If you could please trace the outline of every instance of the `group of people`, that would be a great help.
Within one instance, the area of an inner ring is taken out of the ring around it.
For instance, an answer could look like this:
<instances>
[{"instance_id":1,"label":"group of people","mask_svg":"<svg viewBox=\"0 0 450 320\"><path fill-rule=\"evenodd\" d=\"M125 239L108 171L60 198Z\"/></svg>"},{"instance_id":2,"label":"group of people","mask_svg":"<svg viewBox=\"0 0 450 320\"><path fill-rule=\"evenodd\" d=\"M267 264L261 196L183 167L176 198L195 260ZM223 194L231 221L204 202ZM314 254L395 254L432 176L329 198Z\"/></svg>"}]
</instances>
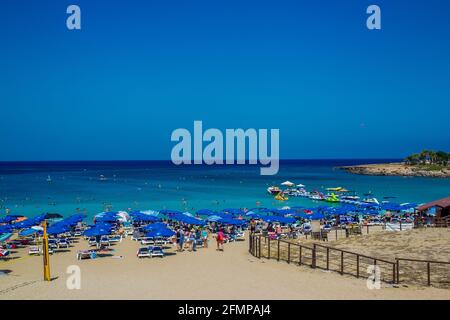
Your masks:
<instances>
[{"instance_id":1,"label":"group of people","mask_svg":"<svg viewBox=\"0 0 450 320\"><path fill-rule=\"evenodd\" d=\"M189 251L197 251L197 246L200 242L206 249L208 246L209 238L210 234L209 229L205 228L194 227L190 228L186 226L180 226L176 230L176 243L178 252L182 252L187 247ZM223 229L219 229L216 234L217 250L223 251L223 244L225 240L225 235Z\"/></svg>"}]
</instances>

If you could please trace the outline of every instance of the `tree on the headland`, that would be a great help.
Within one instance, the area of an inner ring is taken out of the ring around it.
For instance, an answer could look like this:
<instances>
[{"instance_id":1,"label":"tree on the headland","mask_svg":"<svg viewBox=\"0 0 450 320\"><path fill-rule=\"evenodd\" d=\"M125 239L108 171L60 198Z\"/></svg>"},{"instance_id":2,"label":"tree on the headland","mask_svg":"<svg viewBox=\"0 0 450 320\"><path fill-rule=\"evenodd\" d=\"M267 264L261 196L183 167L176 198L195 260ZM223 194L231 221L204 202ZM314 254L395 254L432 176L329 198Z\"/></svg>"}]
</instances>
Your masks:
<instances>
[{"instance_id":1,"label":"tree on the headland","mask_svg":"<svg viewBox=\"0 0 450 320\"><path fill-rule=\"evenodd\" d=\"M407 156L404 160L406 164L412 165L427 164L440 165L445 166L449 164L450 158L450 153L442 151L423 150L420 153Z\"/></svg>"}]
</instances>

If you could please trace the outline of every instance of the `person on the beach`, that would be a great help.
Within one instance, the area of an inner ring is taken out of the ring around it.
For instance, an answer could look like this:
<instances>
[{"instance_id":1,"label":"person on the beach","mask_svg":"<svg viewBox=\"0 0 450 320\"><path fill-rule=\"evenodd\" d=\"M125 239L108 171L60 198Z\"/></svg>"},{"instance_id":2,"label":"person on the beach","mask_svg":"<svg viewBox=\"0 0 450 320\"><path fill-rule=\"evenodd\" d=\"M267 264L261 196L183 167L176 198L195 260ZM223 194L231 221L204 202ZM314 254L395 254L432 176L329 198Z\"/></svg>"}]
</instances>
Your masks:
<instances>
[{"instance_id":1,"label":"person on the beach","mask_svg":"<svg viewBox=\"0 0 450 320\"><path fill-rule=\"evenodd\" d=\"M177 229L176 234L176 242L177 250L180 251L180 229Z\"/></svg>"},{"instance_id":2,"label":"person on the beach","mask_svg":"<svg viewBox=\"0 0 450 320\"><path fill-rule=\"evenodd\" d=\"M250 223L250 231L252 234L255 233L256 229L256 223L254 219L252 219Z\"/></svg>"},{"instance_id":3,"label":"person on the beach","mask_svg":"<svg viewBox=\"0 0 450 320\"><path fill-rule=\"evenodd\" d=\"M224 239L224 233L222 229L220 229L217 234L216 237L217 246L217 250L224 251L223 245Z\"/></svg>"},{"instance_id":4,"label":"person on the beach","mask_svg":"<svg viewBox=\"0 0 450 320\"><path fill-rule=\"evenodd\" d=\"M204 228L201 233L201 236L203 240L204 246L206 248L208 248L208 238L209 234L207 229L205 228Z\"/></svg>"},{"instance_id":5,"label":"person on the beach","mask_svg":"<svg viewBox=\"0 0 450 320\"><path fill-rule=\"evenodd\" d=\"M276 231L277 236L280 236L282 232L282 229L280 223L278 226L277 224Z\"/></svg>"},{"instance_id":6,"label":"person on the beach","mask_svg":"<svg viewBox=\"0 0 450 320\"><path fill-rule=\"evenodd\" d=\"M190 246L190 250L188 251L196 251L196 233L194 228L192 228L189 234Z\"/></svg>"},{"instance_id":7,"label":"person on the beach","mask_svg":"<svg viewBox=\"0 0 450 320\"><path fill-rule=\"evenodd\" d=\"M180 237L179 241L180 251L181 253L184 249L183 247L184 245L184 232L181 228L180 230Z\"/></svg>"}]
</instances>

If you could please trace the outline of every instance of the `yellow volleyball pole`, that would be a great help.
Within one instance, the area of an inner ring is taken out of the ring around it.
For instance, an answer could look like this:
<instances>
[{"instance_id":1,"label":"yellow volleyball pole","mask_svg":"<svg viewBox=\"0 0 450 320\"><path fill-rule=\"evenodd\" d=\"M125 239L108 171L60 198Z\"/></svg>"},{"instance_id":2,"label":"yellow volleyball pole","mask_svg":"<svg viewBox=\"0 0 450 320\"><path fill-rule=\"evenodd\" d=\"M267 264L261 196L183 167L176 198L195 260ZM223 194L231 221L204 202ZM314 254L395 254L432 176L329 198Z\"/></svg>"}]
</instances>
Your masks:
<instances>
[{"instance_id":1,"label":"yellow volleyball pole","mask_svg":"<svg viewBox=\"0 0 450 320\"><path fill-rule=\"evenodd\" d=\"M47 228L47 224L46 220L44 220L43 227L43 254L44 274L44 281L50 281L50 269L49 256L48 241Z\"/></svg>"}]
</instances>

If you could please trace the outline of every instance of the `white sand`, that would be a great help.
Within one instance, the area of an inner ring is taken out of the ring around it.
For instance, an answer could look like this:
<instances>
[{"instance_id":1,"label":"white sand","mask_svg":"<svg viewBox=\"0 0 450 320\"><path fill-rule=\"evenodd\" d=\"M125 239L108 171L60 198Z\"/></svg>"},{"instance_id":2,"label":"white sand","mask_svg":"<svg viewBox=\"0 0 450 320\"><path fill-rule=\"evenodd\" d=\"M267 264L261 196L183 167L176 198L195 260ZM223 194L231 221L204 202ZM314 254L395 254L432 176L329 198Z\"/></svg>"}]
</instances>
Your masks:
<instances>
[{"instance_id":1,"label":"white sand","mask_svg":"<svg viewBox=\"0 0 450 320\"><path fill-rule=\"evenodd\" d=\"M379 290L371 290L367 289L365 280L322 271L271 260L253 258L248 252L248 241L226 244L224 252L217 252L212 241L208 249L201 248L196 252L183 252L161 258L139 259L135 256L139 243L126 239L121 243L114 246L114 255L123 255L124 259L114 259L110 257L99 258L95 260L76 260L75 253L77 249L87 249L87 241L81 240L68 252L57 253L51 256L51 273L55 280L48 282L42 281L42 257L30 257L26 255L27 249L20 249L13 255L23 257L8 262L0 261L0 270L9 270L9 274L0 276L0 299L450 299L450 290L423 287L393 288L385 285ZM81 269L81 290L69 290L66 286L67 277L66 268L70 265L78 265Z\"/></svg>"}]
</instances>

